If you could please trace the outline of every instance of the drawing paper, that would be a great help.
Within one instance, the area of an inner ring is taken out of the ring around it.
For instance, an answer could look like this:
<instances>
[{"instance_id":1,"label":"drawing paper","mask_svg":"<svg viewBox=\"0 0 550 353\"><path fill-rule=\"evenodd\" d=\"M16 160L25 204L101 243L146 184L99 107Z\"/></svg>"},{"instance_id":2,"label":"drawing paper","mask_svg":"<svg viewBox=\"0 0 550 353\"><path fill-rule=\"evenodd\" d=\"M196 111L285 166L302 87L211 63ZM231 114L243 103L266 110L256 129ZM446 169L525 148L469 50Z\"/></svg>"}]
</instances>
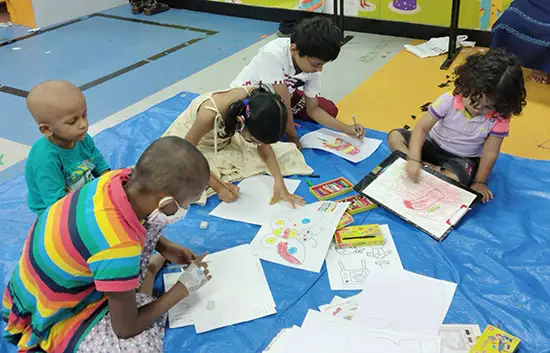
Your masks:
<instances>
[{"instance_id":1,"label":"drawing paper","mask_svg":"<svg viewBox=\"0 0 550 353\"><path fill-rule=\"evenodd\" d=\"M354 322L362 326L393 331L416 332L429 335L438 335L440 329L456 290L456 283L431 278L404 270L395 270L393 271L378 271L371 274L367 279L359 300L359 306L354 317Z\"/></svg>"},{"instance_id":2,"label":"drawing paper","mask_svg":"<svg viewBox=\"0 0 550 353\"><path fill-rule=\"evenodd\" d=\"M283 201L270 207L270 201L273 195L274 185L274 177L266 175L259 175L244 179L237 185L240 189L238 201L230 203L221 202L209 215L230 220L260 225L268 221L277 213L294 210L291 205ZM294 193L300 184L300 180L284 179L285 184L289 193Z\"/></svg>"},{"instance_id":3,"label":"drawing paper","mask_svg":"<svg viewBox=\"0 0 550 353\"><path fill-rule=\"evenodd\" d=\"M365 138L361 141L342 133L325 128L320 129L309 133L303 136L300 140L302 144L303 148L310 148L323 150L337 155L354 163L358 163L367 158L378 149L382 141L377 139Z\"/></svg>"},{"instance_id":4,"label":"drawing paper","mask_svg":"<svg viewBox=\"0 0 550 353\"><path fill-rule=\"evenodd\" d=\"M475 199L476 195L441 179L421 169L420 182L415 184L408 178L405 168L407 163L403 158L399 158L363 190L364 194L393 211L403 218L423 228L437 239L441 239L450 228L448 221L452 221L463 207L469 207Z\"/></svg>"},{"instance_id":5,"label":"drawing paper","mask_svg":"<svg viewBox=\"0 0 550 353\"><path fill-rule=\"evenodd\" d=\"M377 271L382 271L399 269L403 269L402 263L389 228L387 225L381 225L380 228L386 240L385 245L373 246L365 246L353 248L340 249L332 242L326 258L327 270L329 278L330 284L332 290L362 290L366 280L370 273Z\"/></svg>"},{"instance_id":6,"label":"drawing paper","mask_svg":"<svg viewBox=\"0 0 550 353\"><path fill-rule=\"evenodd\" d=\"M440 339L436 336L427 336L418 334L396 333L367 329L356 325L345 320L335 320L321 313L310 310L301 328L294 331L292 336L288 335L284 346L280 347L280 352L291 353L313 352L320 353L327 353L342 352L344 346L346 353L380 352L389 353L440 353Z\"/></svg>"},{"instance_id":7,"label":"drawing paper","mask_svg":"<svg viewBox=\"0 0 550 353\"><path fill-rule=\"evenodd\" d=\"M253 254L249 245L246 244L208 255L204 260L208 265L212 279L191 296L181 301L169 311L169 323L171 328L185 326L194 323L197 334L219 328L244 322L270 315L276 312L274 301L258 257ZM165 284L168 289L177 281L179 274L165 274Z\"/></svg>"},{"instance_id":8,"label":"drawing paper","mask_svg":"<svg viewBox=\"0 0 550 353\"><path fill-rule=\"evenodd\" d=\"M263 225L251 243L252 250L261 258L268 261L313 272L319 272L325 259L332 238L338 223L350 203L338 203L330 201L322 201L307 205L298 209L276 215Z\"/></svg>"}]
</instances>

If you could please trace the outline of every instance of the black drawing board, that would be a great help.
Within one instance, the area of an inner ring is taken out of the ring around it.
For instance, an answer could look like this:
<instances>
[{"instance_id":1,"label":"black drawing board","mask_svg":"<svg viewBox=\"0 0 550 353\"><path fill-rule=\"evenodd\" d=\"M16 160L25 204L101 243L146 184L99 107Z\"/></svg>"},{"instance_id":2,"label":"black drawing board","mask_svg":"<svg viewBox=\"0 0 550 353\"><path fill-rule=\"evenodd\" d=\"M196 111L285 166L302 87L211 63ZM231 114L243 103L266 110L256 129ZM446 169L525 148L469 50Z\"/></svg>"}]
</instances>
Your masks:
<instances>
[{"instance_id":1,"label":"black drawing board","mask_svg":"<svg viewBox=\"0 0 550 353\"><path fill-rule=\"evenodd\" d=\"M406 161L407 157L403 152L395 151L383 161L358 183L354 187L355 191L365 196L375 203L396 215L427 234L436 240L441 241L446 238L456 224L450 224L448 228L442 236L435 235L413 221L400 214L390 207L386 205L382 201L372 197L363 191L379 177L386 169L399 159L403 159ZM466 211L470 210L473 204L482 198L481 195L460 183L427 166L423 166L422 170L444 181L470 193L475 197L471 203L467 205ZM459 219L463 218L463 214Z\"/></svg>"}]
</instances>

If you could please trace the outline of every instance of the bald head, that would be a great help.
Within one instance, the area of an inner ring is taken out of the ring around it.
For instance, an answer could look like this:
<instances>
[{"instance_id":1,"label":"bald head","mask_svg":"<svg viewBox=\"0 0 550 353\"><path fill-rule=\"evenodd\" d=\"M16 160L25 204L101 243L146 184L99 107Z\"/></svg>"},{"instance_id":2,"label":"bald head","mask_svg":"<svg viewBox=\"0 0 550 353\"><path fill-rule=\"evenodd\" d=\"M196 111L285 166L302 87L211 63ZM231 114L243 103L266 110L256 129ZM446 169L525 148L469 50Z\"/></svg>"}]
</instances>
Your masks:
<instances>
[{"instance_id":1,"label":"bald head","mask_svg":"<svg viewBox=\"0 0 550 353\"><path fill-rule=\"evenodd\" d=\"M60 119L66 119L75 116L81 116L86 110L86 102L84 96L78 87L67 81L61 80L50 80L42 83L34 87L29 93L27 97L27 106L34 118L39 124L46 123L54 123Z\"/></svg>"},{"instance_id":2,"label":"bald head","mask_svg":"<svg viewBox=\"0 0 550 353\"><path fill-rule=\"evenodd\" d=\"M143 153L139 159L132 174L132 182L137 183L142 191L150 193L164 194L175 198L180 202L187 201L194 202L208 186L210 171L207 160L199 150L183 138L172 136L160 138L151 144Z\"/></svg>"}]
</instances>

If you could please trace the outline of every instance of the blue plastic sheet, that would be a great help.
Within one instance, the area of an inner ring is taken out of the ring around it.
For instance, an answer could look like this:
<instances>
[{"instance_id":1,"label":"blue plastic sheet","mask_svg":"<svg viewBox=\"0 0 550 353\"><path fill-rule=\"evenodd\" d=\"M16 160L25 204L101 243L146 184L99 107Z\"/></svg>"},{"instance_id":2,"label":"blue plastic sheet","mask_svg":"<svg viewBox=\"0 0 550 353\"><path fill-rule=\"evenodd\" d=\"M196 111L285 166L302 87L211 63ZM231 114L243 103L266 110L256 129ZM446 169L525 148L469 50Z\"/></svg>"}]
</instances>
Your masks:
<instances>
[{"instance_id":1,"label":"blue plastic sheet","mask_svg":"<svg viewBox=\"0 0 550 353\"><path fill-rule=\"evenodd\" d=\"M521 338L520 353L550 353L550 162L527 160L501 154L488 184L495 194L495 200L486 205L477 205L445 241L440 244L381 208L355 216L357 223L385 223L389 224L404 266L407 270L458 283L458 289L444 323L477 323L483 328L488 324L494 324ZM260 352L282 328L301 324L307 310L329 302L334 295L349 296L357 292L331 292L325 266L319 275L262 261L268 282L277 305L277 315L199 335L191 327L166 330L164 348L167 353L190 352L199 353ZM168 127L196 95L184 92L95 137L96 144L114 168L135 164L142 151ZM251 241L260 227L211 217L207 214L219 203L217 197L212 197L205 207L193 207L186 219L164 231L166 236L191 248L198 253L205 251L214 252ZM0 185L0 286L5 286L20 255L23 242L34 218L26 206L26 189L23 175ZM356 183L390 153L385 143L373 156L356 165L322 151L304 150L305 159L321 177L316 183L343 176ZM309 202L315 201L303 181L297 192ZM316 129L315 125L304 122L299 132L303 133ZM368 130L369 137L385 139L385 133ZM0 352L16 352L2 340L0 344ZM207 231L199 228L200 221L209 221Z\"/></svg>"}]
</instances>

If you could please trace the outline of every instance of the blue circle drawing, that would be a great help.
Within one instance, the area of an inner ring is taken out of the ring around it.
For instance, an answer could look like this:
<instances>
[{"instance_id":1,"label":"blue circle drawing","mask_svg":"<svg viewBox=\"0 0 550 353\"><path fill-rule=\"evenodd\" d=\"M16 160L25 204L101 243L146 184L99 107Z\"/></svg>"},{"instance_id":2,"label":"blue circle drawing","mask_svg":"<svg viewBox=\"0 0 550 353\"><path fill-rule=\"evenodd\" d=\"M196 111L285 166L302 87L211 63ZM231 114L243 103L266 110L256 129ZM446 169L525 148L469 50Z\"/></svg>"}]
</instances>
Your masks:
<instances>
[{"instance_id":1,"label":"blue circle drawing","mask_svg":"<svg viewBox=\"0 0 550 353\"><path fill-rule=\"evenodd\" d=\"M292 247L288 249L288 253L292 255L293 254L297 253L297 249L296 247Z\"/></svg>"},{"instance_id":2,"label":"blue circle drawing","mask_svg":"<svg viewBox=\"0 0 550 353\"><path fill-rule=\"evenodd\" d=\"M312 221L308 218L304 218L303 220L302 218L302 224L308 224Z\"/></svg>"}]
</instances>

